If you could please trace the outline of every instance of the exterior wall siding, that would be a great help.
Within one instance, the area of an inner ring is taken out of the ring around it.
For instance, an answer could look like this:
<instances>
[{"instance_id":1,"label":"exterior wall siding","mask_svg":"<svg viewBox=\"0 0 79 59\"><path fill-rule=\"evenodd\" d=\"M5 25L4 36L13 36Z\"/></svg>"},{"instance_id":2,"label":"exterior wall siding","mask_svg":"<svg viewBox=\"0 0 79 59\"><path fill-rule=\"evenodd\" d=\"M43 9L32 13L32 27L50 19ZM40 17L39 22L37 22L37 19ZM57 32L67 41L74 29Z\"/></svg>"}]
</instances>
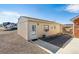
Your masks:
<instances>
[{"instance_id":1,"label":"exterior wall siding","mask_svg":"<svg viewBox=\"0 0 79 59\"><path fill-rule=\"evenodd\" d=\"M75 37L79 38L79 26L75 25L74 28L74 33ZM77 26L77 27L76 28L76 26Z\"/></svg>"},{"instance_id":2,"label":"exterior wall siding","mask_svg":"<svg viewBox=\"0 0 79 59\"><path fill-rule=\"evenodd\" d=\"M74 23L74 37L79 38L79 18L77 18L73 21Z\"/></svg>"},{"instance_id":3,"label":"exterior wall siding","mask_svg":"<svg viewBox=\"0 0 79 59\"><path fill-rule=\"evenodd\" d=\"M28 40L28 21L24 22L18 22L18 29L17 33L21 36L27 40Z\"/></svg>"}]
</instances>

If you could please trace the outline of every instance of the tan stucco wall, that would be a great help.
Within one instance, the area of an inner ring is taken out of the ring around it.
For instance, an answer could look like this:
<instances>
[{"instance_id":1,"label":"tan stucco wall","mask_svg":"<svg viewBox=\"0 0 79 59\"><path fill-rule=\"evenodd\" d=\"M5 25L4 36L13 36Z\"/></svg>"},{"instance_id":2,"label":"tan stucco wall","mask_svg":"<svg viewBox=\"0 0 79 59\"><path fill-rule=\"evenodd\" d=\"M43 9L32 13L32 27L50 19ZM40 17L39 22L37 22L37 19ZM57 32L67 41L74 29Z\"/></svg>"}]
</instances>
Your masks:
<instances>
[{"instance_id":1,"label":"tan stucco wall","mask_svg":"<svg viewBox=\"0 0 79 59\"><path fill-rule=\"evenodd\" d=\"M19 20L18 24L18 28L17 33L21 36L27 40L28 40L28 21L24 22L26 21L22 22ZM22 19L21 18L21 20L22 20Z\"/></svg>"},{"instance_id":2,"label":"tan stucco wall","mask_svg":"<svg viewBox=\"0 0 79 59\"><path fill-rule=\"evenodd\" d=\"M43 37L41 36L47 33L45 32L44 29L44 25L49 25L49 32L48 30L47 34L48 36L53 35L58 33L62 33L62 28L60 24L54 23L41 22L37 22L29 21L29 24L37 24L37 37ZM55 25L55 30L54 28ZM29 27L30 27L30 26L29 25ZM53 28L52 29L52 27L53 27ZM30 32L30 31L29 30L29 32Z\"/></svg>"}]
</instances>

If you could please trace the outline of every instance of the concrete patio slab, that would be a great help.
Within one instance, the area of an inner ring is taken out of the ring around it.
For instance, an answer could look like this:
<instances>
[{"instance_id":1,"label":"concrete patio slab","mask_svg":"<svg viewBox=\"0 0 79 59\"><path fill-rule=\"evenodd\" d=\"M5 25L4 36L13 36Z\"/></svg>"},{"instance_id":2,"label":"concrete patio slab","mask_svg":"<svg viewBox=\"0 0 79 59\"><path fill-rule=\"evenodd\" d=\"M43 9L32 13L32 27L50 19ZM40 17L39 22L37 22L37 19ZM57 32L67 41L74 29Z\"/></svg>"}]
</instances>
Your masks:
<instances>
[{"instance_id":1,"label":"concrete patio slab","mask_svg":"<svg viewBox=\"0 0 79 59\"><path fill-rule=\"evenodd\" d=\"M56 53L61 54L79 54L79 39L77 38L73 38L69 43L68 45L63 48L62 48Z\"/></svg>"}]
</instances>

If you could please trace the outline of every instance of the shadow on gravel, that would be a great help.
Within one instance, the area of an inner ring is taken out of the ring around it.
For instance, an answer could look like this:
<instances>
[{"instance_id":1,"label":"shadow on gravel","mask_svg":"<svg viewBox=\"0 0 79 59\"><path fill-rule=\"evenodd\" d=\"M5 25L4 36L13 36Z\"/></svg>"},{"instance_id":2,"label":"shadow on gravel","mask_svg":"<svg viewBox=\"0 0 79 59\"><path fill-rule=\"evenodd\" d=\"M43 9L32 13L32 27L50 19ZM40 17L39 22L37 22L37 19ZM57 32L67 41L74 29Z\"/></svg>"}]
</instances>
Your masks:
<instances>
[{"instance_id":1,"label":"shadow on gravel","mask_svg":"<svg viewBox=\"0 0 79 59\"><path fill-rule=\"evenodd\" d=\"M17 28L12 28L14 29L9 29L7 30L7 29L3 31L12 31L17 30Z\"/></svg>"}]
</instances>

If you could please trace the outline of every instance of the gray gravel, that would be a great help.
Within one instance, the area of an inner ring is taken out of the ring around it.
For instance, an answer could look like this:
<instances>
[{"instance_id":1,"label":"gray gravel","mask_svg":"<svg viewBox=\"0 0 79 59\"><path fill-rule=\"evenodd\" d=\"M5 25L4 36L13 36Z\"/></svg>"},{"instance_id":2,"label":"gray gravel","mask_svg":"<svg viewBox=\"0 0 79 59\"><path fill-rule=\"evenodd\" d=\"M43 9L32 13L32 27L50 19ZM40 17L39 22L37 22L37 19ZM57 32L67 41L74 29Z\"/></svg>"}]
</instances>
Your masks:
<instances>
[{"instance_id":1,"label":"gray gravel","mask_svg":"<svg viewBox=\"0 0 79 59\"><path fill-rule=\"evenodd\" d=\"M48 53L34 44L30 42L28 42L17 34L17 31L0 31L0 54L46 54Z\"/></svg>"}]
</instances>

